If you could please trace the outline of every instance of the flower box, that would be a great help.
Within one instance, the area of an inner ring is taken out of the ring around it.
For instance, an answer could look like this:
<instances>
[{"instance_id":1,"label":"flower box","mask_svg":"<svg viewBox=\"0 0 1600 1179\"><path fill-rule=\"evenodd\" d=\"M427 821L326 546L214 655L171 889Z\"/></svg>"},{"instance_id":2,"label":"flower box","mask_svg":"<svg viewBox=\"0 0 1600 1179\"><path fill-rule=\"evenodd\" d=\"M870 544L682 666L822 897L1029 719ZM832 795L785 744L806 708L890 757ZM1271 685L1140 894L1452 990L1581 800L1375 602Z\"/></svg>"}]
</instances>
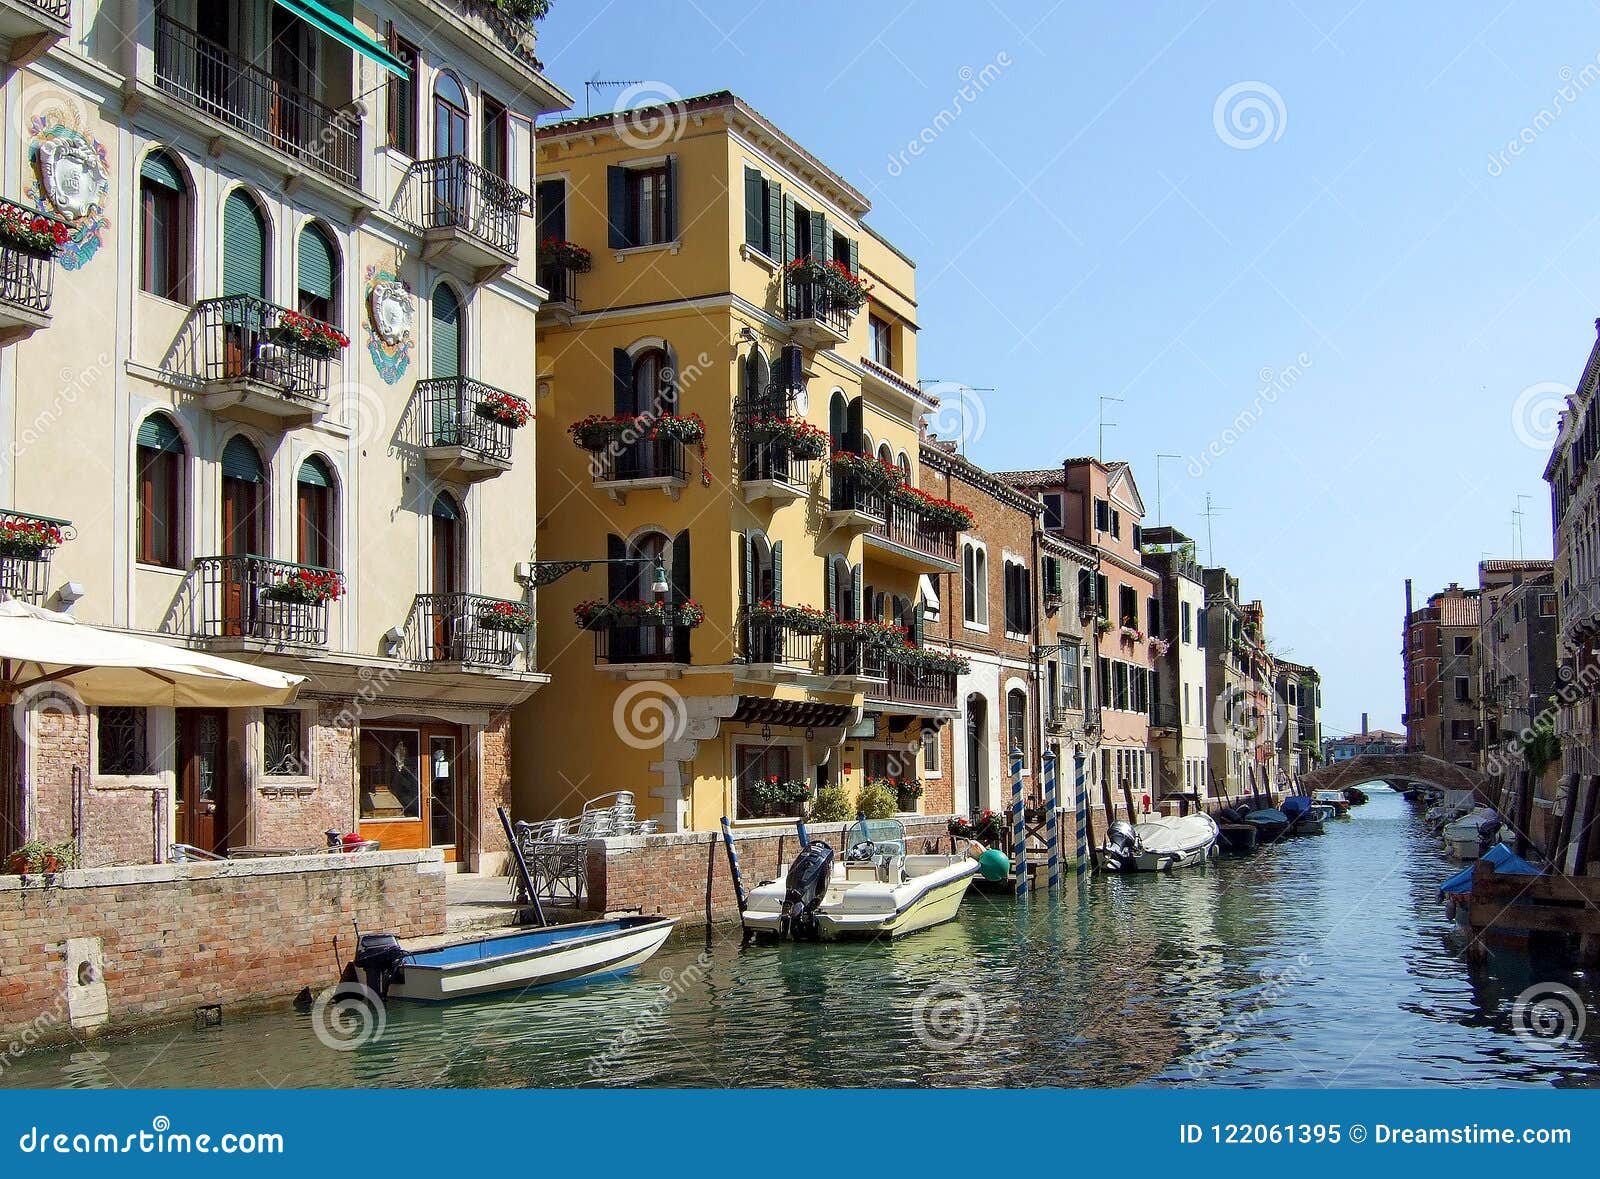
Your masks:
<instances>
[{"instance_id":1,"label":"flower box","mask_svg":"<svg viewBox=\"0 0 1600 1179\"><path fill-rule=\"evenodd\" d=\"M892 500L916 513L924 525L935 529L959 531L969 529L975 520L972 512L959 504L932 496L909 484L899 483L891 492Z\"/></svg>"},{"instance_id":2,"label":"flower box","mask_svg":"<svg viewBox=\"0 0 1600 1179\"><path fill-rule=\"evenodd\" d=\"M888 491L904 484L904 473L894 464L875 457L848 452L836 452L832 459L832 469L835 476L854 479L869 489Z\"/></svg>"},{"instance_id":3,"label":"flower box","mask_svg":"<svg viewBox=\"0 0 1600 1179\"><path fill-rule=\"evenodd\" d=\"M64 222L18 205L0 204L0 244L45 257L53 257L71 238L71 228Z\"/></svg>"},{"instance_id":4,"label":"flower box","mask_svg":"<svg viewBox=\"0 0 1600 1179\"><path fill-rule=\"evenodd\" d=\"M286 310L282 313L277 324L272 330L273 337L279 342L313 356L331 358L349 345L349 337L331 325L300 313Z\"/></svg>"},{"instance_id":5,"label":"flower box","mask_svg":"<svg viewBox=\"0 0 1600 1179\"><path fill-rule=\"evenodd\" d=\"M485 394L474 406L474 411L477 415L514 429L522 428L534 415L528 403L522 398L504 391L492 391Z\"/></svg>"},{"instance_id":6,"label":"flower box","mask_svg":"<svg viewBox=\"0 0 1600 1179\"><path fill-rule=\"evenodd\" d=\"M623 415L609 416L593 415L570 425L568 431L577 446L590 451L602 450L617 441L628 442L644 439L673 438L687 445L697 445L705 441L705 424L698 413L686 415Z\"/></svg>"},{"instance_id":7,"label":"flower box","mask_svg":"<svg viewBox=\"0 0 1600 1179\"><path fill-rule=\"evenodd\" d=\"M864 305L870 288L860 276L838 261L830 260L797 259L788 264L787 271L792 282L820 285L831 305L854 312Z\"/></svg>"},{"instance_id":8,"label":"flower box","mask_svg":"<svg viewBox=\"0 0 1600 1179\"><path fill-rule=\"evenodd\" d=\"M537 263L542 266L546 265L572 273L586 273L592 268L592 253L586 248L571 242L551 237L538 243L536 254Z\"/></svg>"},{"instance_id":9,"label":"flower box","mask_svg":"<svg viewBox=\"0 0 1600 1179\"><path fill-rule=\"evenodd\" d=\"M747 424L748 435L753 440L767 442L783 447L793 457L805 460L820 459L828 453L829 437L826 432L801 418L764 416L751 419Z\"/></svg>"},{"instance_id":10,"label":"flower box","mask_svg":"<svg viewBox=\"0 0 1600 1179\"><path fill-rule=\"evenodd\" d=\"M32 520L0 519L0 557L36 560L61 543L63 534L58 526L42 521Z\"/></svg>"},{"instance_id":11,"label":"flower box","mask_svg":"<svg viewBox=\"0 0 1600 1179\"><path fill-rule=\"evenodd\" d=\"M958 655L909 644L902 647L889 650L886 655L888 662L921 671L938 673L967 674L971 669L970 661Z\"/></svg>"},{"instance_id":12,"label":"flower box","mask_svg":"<svg viewBox=\"0 0 1600 1179\"><path fill-rule=\"evenodd\" d=\"M795 779L780 779L777 775L764 778L759 778L747 784L754 810L759 812L758 817L769 818L791 817L802 814L804 806L811 796L810 786L806 781Z\"/></svg>"},{"instance_id":13,"label":"flower box","mask_svg":"<svg viewBox=\"0 0 1600 1179\"><path fill-rule=\"evenodd\" d=\"M765 601L746 606L747 617L757 621L768 621L791 628L798 633L808 635L820 635L828 633L834 622L830 614L816 607L793 605Z\"/></svg>"},{"instance_id":14,"label":"flower box","mask_svg":"<svg viewBox=\"0 0 1600 1179\"><path fill-rule=\"evenodd\" d=\"M320 605L340 598L344 592L344 585L341 574L331 571L321 572L309 569L302 569L294 572L282 580L267 586L261 591L264 599L274 602L307 605Z\"/></svg>"},{"instance_id":15,"label":"flower box","mask_svg":"<svg viewBox=\"0 0 1600 1179\"><path fill-rule=\"evenodd\" d=\"M984 810L978 815L968 818L958 816L951 819L948 824L948 833L958 838L975 839L981 842L995 843L1000 840L1006 828L1006 818L994 810Z\"/></svg>"},{"instance_id":16,"label":"flower box","mask_svg":"<svg viewBox=\"0 0 1600 1179\"><path fill-rule=\"evenodd\" d=\"M533 627L534 619L532 610L527 604L508 602L487 603L481 607L477 615L478 626L486 630L504 632L524 633Z\"/></svg>"},{"instance_id":17,"label":"flower box","mask_svg":"<svg viewBox=\"0 0 1600 1179\"><path fill-rule=\"evenodd\" d=\"M831 637L847 640L859 640L866 646L876 650L889 651L901 648L906 644L908 637L906 628L893 624L874 620L837 620L828 629Z\"/></svg>"},{"instance_id":18,"label":"flower box","mask_svg":"<svg viewBox=\"0 0 1600 1179\"><path fill-rule=\"evenodd\" d=\"M594 630L602 629L620 622L636 623L643 626L650 626L695 628L703 624L705 615L703 607L691 599L680 603L632 600L611 602L591 600L580 603L574 610L575 620L580 628Z\"/></svg>"}]
</instances>

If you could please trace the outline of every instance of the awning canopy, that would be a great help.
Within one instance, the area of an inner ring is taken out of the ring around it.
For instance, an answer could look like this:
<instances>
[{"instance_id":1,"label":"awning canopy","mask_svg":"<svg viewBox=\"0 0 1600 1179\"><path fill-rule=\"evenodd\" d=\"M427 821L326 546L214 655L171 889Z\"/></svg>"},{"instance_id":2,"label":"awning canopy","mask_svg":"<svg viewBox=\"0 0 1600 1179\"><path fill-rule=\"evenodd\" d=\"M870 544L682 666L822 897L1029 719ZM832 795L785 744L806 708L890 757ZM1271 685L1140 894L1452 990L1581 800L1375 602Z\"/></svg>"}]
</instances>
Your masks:
<instances>
[{"instance_id":1,"label":"awning canopy","mask_svg":"<svg viewBox=\"0 0 1600 1179\"><path fill-rule=\"evenodd\" d=\"M220 707L275 706L293 701L302 677L81 623L68 616L13 600L0 602L0 704L15 703L20 696L55 687L91 706Z\"/></svg>"},{"instance_id":2,"label":"awning canopy","mask_svg":"<svg viewBox=\"0 0 1600 1179\"><path fill-rule=\"evenodd\" d=\"M279 5L334 39L373 61L385 69L403 78L410 77L410 68L383 45L365 34L347 18L333 11L317 0L274 0Z\"/></svg>"}]
</instances>

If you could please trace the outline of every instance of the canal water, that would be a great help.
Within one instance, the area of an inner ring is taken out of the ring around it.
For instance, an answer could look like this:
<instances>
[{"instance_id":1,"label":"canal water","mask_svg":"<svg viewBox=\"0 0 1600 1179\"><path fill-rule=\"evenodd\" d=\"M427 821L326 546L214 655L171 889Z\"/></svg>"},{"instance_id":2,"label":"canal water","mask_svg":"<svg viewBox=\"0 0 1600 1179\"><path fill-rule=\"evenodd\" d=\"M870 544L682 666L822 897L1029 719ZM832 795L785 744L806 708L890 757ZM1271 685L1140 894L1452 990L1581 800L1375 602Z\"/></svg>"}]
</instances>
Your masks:
<instances>
[{"instance_id":1,"label":"canal water","mask_svg":"<svg viewBox=\"0 0 1600 1179\"><path fill-rule=\"evenodd\" d=\"M1474 969L1463 961L1464 939L1445 918L1434 889L1453 869L1402 797L1377 787L1369 803L1319 837L1304 837L1200 872L1070 882L1057 898L969 896L957 921L890 945L740 948L736 934L717 937L707 955L701 929L672 942L633 979L571 987L528 997L390 1009L381 1028L331 1027L326 1013L284 1010L94 1042L88 1047L37 1052L6 1063L0 1085L45 1087L168 1086L1116 1086L1132 1084L1237 1086L1586 1085L1600 1084L1600 1022L1593 983L1577 972L1506 953ZM1583 1010L1560 1020L1525 1020L1517 999L1531 991L1538 998L1575 992ZM342 1031L359 1046L335 1050Z\"/></svg>"}]
</instances>

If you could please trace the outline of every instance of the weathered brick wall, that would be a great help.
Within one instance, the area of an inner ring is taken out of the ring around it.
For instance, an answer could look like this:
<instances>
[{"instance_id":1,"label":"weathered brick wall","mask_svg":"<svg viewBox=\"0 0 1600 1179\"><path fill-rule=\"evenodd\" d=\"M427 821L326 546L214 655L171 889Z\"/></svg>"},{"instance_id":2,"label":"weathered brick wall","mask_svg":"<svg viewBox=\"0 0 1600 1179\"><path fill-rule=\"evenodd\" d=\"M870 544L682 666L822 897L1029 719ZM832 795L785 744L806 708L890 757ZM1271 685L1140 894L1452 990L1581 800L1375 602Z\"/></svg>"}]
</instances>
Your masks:
<instances>
[{"instance_id":1,"label":"weathered brick wall","mask_svg":"<svg viewBox=\"0 0 1600 1179\"><path fill-rule=\"evenodd\" d=\"M476 835L473 844L476 860L472 870L493 874L505 872L508 859L505 838L497 813L497 807L512 807L510 713L504 713L495 717L483 731L481 737L478 773L481 786L477 811L475 815Z\"/></svg>"},{"instance_id":2,"label":"weathered brick wall","mask_svg":"<svg viewBox=\"0 0 1600 1179\"><path fill-rule=\"evenodd\" d=\"M711 872L714 920L731 921L739 919L736 898L720 834L711 831L590 841L587 878L588 909L606 912L638 911L648 915L704 917L707 874ZM791 862L799 847L794 826L737 830L734 836L746 888L775 875L779 857L779 840L783 839L783 858ZM921 851L924 840L938 839L941 851L948 851L947 816L923 816L905 820L910 851ZM810 836L829 842L838 852L845 823L809 824Z\"/></svg>"},{"instance_id":3,"label":"weathered brick wall","mask_svg":"<svg viewBox=\"0 0 1600 1179\"><path fill-rule=\"evenodd\" d=\"M345 959L353 952L353 920L369 931L386 930L406 938L443 932L445 925L445 879L438 851L419 851L63 872L51 885L42 878L0 877L0 1045L30 1027L47 1040L188 1017L198 1005L266 1002L291 997L306 985L318 990L335 980L334 936ZM67 939L98 939L109 1017L97 1028L71 1025L84 1020L77 972L68 978Z\"/></svg>"},{"instance_id":4,"label":"weathered brick wall","mask_svg":"<svg viewBox=\"0 0 1600 1179\"><path fill-rule=\"evenodd\" d=\"M249 842L261 847L306 848L322 846L327 829L350 832L356 824L355 777L357 727L349 721L349 700L319 700L310 732L316 787L312 794L269 796L260 787L272 779L247 784L255 818ZM242 820L236 829L244 831Z\"/></svg>"}]
</instances>

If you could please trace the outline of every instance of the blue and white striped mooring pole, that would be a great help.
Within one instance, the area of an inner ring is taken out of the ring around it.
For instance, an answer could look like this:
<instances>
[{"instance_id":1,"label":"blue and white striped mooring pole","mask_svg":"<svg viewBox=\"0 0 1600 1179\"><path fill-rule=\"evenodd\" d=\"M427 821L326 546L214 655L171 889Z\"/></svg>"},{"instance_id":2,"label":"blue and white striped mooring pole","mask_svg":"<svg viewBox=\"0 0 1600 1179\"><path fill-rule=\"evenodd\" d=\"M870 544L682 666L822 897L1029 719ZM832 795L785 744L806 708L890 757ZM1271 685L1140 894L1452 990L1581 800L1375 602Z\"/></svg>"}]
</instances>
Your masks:
<instances>
[{"instance_id":1,"label":"blue and white striped mooring pole","mask_svg":"<svg viewBox=\"0 0 1600 1179\"><path fill-rule=\"evenodd\" d=\"M1012 832L1017 896L1024 896L1027 890L1028 874L1023 785L1023 755L1020 749L1013 749L1011 754L1012 784Z\"/></svg>"},{"instance_id":2,"label":"blue and white striped mooring pole","mask_svg":"<svg viewBox=\"0 0 1600 1179\"><path fill-rule=\"evenodd\" d=\"M1048 882L1049 889L1054 890L1060 886L1060 864L1058 814L1059 804L1057 770L1057 760L1053 751L1047 751L1043 757L1044 793L1047 813L1046 822L1046 831Z\"/></svg>"},{"instance_id":3,"label":"blue and white striped mooring pole","mask_svg":"<svg viewBox=\"0 0 1600 1179\"><path fill-rule=\"evenodd\" d=\"M1075 827L1075 865L1078 872L1088 872L1092 865L1088 834L1088 762L1080 755L1075 754L1075 805L1074 809Z\"/></svg>"},{"instance_id":4,"label":"blue and white striped mooring pole","mask_svg":"<svg viewBox=\"0 0 1600 1179\"><path fill-rule=\"evenodd\" d=\"M727 816L723 816L721 822L724 841L731 875L742 920L742 916L747 906L747 897L732 834L730 821Z\"/></svg>"}]
</instances>

